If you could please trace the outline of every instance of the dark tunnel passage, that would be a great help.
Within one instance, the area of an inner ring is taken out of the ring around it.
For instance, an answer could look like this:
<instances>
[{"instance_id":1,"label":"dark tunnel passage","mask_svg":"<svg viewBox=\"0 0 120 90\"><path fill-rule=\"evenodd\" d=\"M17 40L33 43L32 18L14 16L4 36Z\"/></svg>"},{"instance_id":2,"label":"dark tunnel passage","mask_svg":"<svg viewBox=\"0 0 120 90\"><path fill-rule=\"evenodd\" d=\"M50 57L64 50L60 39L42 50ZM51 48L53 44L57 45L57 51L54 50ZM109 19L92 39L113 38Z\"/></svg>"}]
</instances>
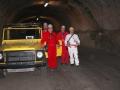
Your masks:
<instances>
[{"instance_id":1,"label":"dark tunnel passage","mask_svg":"<svg viewBox=\"0 0 120 90\"><path fill-rule=\"evenodd\" d=\"M16 13L12 21L12 23L40 23L41 25L45 22L50 23L54 25L56 31L60 31L59 30L60 25L65 25L69 26L71 25L70 20L67 14L65 14L65 11L59 7L57 6L51 6L45 7L42 5L35 5L33 6L27 7L20 10Z\"/></svg>"}]
</instances>

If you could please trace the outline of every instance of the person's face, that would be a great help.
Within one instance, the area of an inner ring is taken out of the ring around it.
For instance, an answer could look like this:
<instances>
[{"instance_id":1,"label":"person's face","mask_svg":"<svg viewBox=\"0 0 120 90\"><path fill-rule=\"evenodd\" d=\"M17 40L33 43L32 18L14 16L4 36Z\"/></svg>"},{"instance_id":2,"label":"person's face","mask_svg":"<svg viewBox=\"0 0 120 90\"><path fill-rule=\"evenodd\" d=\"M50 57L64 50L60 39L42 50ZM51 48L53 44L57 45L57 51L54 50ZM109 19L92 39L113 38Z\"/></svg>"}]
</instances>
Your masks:
<instances>
[{"instance_id":1,"label":"person's face","mask_svg":"<svg viewBox=\"0 0 120 90\"><path fill-rule=\"evenodd\" d=\"M74 28L70 28L69 30L72 35L74 32Z\"/></svg>"},{"instance_id":2,"label":"person's face","mask_svg":"<svg viewBox=\"0 0 120 90\"><path fill-rule=\"evenodd\" d=\"M43 26L44 29L47 29L48 28L48 24L46 23L44 23Z\"/></svg>"},{"instance_id":3,"label":"person's face","mask_svg":"<svg viewBox=\"0 0 120 90\"><path fill-rule=\"evenodd\" d=\"M61 28L61 32L65 32L65 26L62 26Z\"/></svg>"},{"instance_id":4,"label":"person's face","mask_svg":"<svg viewBox=\"0 0 120 90\"><path fill-rule=\"evenodd\" d=\"M51 34L53 31L53 27L48 27L48 30Z\"/></svg>"}]
</instances>

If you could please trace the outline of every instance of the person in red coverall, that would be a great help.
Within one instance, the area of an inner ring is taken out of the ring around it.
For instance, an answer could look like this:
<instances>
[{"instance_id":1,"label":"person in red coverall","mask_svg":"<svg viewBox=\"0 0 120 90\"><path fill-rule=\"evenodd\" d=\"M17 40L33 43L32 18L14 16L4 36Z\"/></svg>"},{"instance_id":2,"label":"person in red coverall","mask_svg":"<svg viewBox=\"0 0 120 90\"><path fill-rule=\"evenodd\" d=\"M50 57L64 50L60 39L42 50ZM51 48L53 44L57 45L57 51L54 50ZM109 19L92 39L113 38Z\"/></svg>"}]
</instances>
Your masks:
<instances>
[{"instance_id":1,"label":"person in red coverall","mask_svg":"<svg viewBox=\"0 0 120 90\"><path fill-rule=\"evenodd\" d=\"M49 67L52 71L53 70L57 69L58 63L57 64L57 59L56 54L57 56L56 48L56 44L57 46L58 42L57 38L56 33L53 32L53 25L49 24L48 27L48 32L46 33L46 37L48 38L44 38L44 36L41 43L43 44L46 43L48 47L48 69Z\"/></svg>"},{"instance_id":2,"label":"person in red coverall","mask_svg":"<svg viewBox=\"0 0 120 90\"><path fill-rule=\"evenodd\" d=\"M48 29L48 23L44 22L46 23L43 23L42 34L41 42L39 43L45 43L43 42L47 39ZM42 44L42 47L44 47L44 44Z\"/></svg>"},{"instance_id":3,"label":"person in red coverall","mask_svg":"<svg viewBox=\"0 0 120 90\"><path fill-rule=\"evenodd\" d=\"M48 33L48 24L47 23L43 23L43 27L42 31L43 29L42 34L42 38L46 38L46 34Z\"/></svg>"},{"instance_id":4,"label":"person in red coverall","mask_svg":"<svg viewBox=\"0 0 120 90\"><path fill-rule=\"evenodd\" d=\"M64 30L66 30L66 28L63 24L63 26L61 26L61 32L59 32L57 36L58 40L61 40L62 42L62 57L61 64L69 64L69 57L68 48L66 47L64 41L65 43L65 38L68 33Z\"/></svg>"},{"instance_id":5,"label":"person in red coverall","mask_svg":"<svg viewBox=\"0 0 120 90\"><path fill-rule=\"evenodd\" d=\"M46 23L43 23L43 31L47 31L48 29L48 23L44 22Z\"/></svg>"}]
</instances>

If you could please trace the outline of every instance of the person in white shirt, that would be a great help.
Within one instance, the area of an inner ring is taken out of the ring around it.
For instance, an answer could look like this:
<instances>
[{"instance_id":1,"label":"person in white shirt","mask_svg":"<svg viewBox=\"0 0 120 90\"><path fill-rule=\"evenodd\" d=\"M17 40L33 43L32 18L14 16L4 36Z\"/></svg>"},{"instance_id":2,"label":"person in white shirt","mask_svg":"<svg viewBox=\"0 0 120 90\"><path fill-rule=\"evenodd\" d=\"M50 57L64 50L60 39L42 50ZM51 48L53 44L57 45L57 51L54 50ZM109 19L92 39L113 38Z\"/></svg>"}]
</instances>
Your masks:
<instances>
[{"instance_id":1,"label":"person in white shirt","mask_svg":"<svg viewBox=\"0 0 120 90\"><path fill-rule=\"evenodd\" d=\"M80 45L80 40L77 34L74 34L75 29L72 27L69 28L70 34L67 35L65 39L65 45L68 47L68 51L70 56L70 64L72 65L76 64L74 65L79 66L79 62L78 53L78 45Z\"/></svg>"}]
</instances>

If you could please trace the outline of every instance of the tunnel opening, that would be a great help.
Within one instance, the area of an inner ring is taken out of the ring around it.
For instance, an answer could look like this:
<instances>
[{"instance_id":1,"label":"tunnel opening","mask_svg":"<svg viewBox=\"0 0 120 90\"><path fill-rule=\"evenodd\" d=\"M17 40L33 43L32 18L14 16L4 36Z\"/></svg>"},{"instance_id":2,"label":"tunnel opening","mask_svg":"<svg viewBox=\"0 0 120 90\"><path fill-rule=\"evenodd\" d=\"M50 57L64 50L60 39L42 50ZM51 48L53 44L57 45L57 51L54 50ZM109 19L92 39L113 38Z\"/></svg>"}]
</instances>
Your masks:
<instances>
[{"instance_id":1,"label":"tunnel opening","mask_svg":"<svg viewBox=\"0 0 120 90\"><path fill-rule=\"evenodd\" d=\"M12 23L38 23L42 25L45 21L46 22L50 24L53 24L55 31L59 31L61 25L65 25L69 27L71 25L70 20L67 14L64 14L65 12L66 11L60 8L62 7L49 5L48 7L44 7L43 5L34 5L32 6L31 6L23 8L16 12L12 21Z\"/></svg>"}]
</instances>

